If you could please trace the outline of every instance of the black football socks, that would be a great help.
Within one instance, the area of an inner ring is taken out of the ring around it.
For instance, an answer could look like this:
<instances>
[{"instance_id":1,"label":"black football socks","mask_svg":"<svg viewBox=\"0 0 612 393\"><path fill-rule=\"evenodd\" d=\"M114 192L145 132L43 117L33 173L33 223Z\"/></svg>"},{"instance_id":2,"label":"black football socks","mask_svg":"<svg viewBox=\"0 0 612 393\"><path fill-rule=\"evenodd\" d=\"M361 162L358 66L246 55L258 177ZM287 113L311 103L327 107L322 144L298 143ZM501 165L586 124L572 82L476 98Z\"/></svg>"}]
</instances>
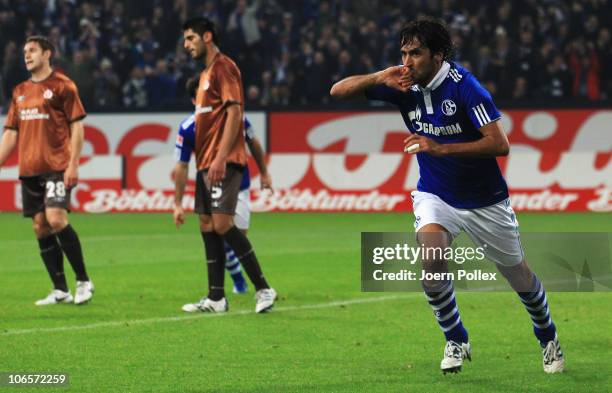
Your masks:
<instances>
[{"instance_id":1,"label":"black football socks","mask_svg":"<svg viewBox=\"0 0 612 393\"><path fill-rule=\"evenodd\" d=\"M219 301L225 296L224 289L225 265L225 252L223 240L219 235L214 232L202 232L202 237L205 247L205 252L207 265L208 279L208 284L209 292L207 297L211 300L215 301Z\"/></svg>"},{"instance_id":2,"label":"black football socks","mask_svg":"<svg viewBox=\"0 0 612 393\"><path fill-rule=\"evenodd\" d=\"M232 228L222 235L223 238L235 252L249 278L254 285L256 290L265 289L269 288L269 286L265 279L251 244L245 234L243 233L234 225Z\"/></svg>"},{"instance_id":3,"label":"black football socks","mask_svg":"<svg viewBox=\"0 0 612 393\"><path fill-rule=\"evenodd\" d=\"M78 236L70 224L56 234L64 253L67 257L74 271L78 281L89 281L85 268L81 246Z\"/></svg>"},{"instance_id":4,"label":"black football socks","mask_svg":"<svg viewBox=\"0 0 612 393\"><path fill-rule=\"evenodd\" d=\"M51 235L38 239L40 254L42 258L55 289L67 292L68 290L63 268L63 254L55 235Z\"/></svg>"}]
</instances>

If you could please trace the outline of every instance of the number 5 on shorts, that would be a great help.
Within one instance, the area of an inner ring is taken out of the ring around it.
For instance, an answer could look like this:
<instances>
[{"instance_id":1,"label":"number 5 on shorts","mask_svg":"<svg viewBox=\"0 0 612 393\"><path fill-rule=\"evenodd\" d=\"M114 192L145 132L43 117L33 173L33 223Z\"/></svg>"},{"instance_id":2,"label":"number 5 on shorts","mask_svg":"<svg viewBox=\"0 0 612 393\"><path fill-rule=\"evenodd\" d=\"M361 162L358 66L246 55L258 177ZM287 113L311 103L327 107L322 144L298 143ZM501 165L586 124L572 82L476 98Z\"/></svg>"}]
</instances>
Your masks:
<instances>
[{"instance_id":1,"label":"number 5 on shorts","mask_svg":"<svg viewBox=\"0 0 612 393\"><path fill-rule=\"evenodd\" d=\"M222 194L222 188L218 186L213 186L211 189L211 198L215 200L220 198Z\"/></svg>"}]
</instances>

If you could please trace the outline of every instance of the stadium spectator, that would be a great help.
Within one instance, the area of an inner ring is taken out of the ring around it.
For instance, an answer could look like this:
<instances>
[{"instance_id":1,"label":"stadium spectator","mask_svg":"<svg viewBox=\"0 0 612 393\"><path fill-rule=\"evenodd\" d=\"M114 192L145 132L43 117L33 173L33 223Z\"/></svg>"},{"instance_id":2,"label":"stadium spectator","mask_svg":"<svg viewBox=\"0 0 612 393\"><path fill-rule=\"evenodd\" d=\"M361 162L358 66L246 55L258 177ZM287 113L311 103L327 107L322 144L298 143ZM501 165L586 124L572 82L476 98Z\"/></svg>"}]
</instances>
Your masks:
<instances>
[{"instance_id":1,"label":"stadium spectator","mask_svg":"<svg viewBox=\"0 0 612 393\"><path fill-rule=\"evenodd\" d=\"M167 63L165 59L159 59L157 62L155 67L146 78L146 85L148 101L149 106L154 108L159 107L165 103L167 103L167 99L170 98L176 97L177 85L176 81L172 75L168 71Z\"/></svg>"},{"instance_id":2,"label":"stadium spectator","mask_svg":"<svg viewBox=\"0 0 612 393\"><path fill-rule=\"evenodd\" d=\"M537 94L544 98L562 99L569 97L570 86L571 82L571 76L569 73L567 65L563 59L563 57L559 55L555 55L554 58L545 65L546 74L541 78L545 82L536 93Z\"/></svg>"},{"instance_id":3,"label":"stadium spectator","mask_svg":"<svg viewBox=\"0 0 612 393\"><path fill-rule=\"evenodd\" d=\"M94 88L95 81L93 77L96 67L95 60L95 53L91 53L94 51L76 50L73 54L72 61L68 63L62 64L58 59L58 62L68 76L74 81L78 88L81 99L86 109L92 107L94 100Z\"/></svg>"},{"instance_id":4,"label":"stadium spectator","mask_svg":"<svg viewBox=\"0 0 612 393\"><path fill-rule=\"evenodd\" d=\"M259 88L255 85L251 85L247 88L246 95L246 106L249 107L254 107L260 106L260 92Z\"/></svg>"},{"instance_id":5,"label":"stadium spectator","mask_svg":"<svg viewBox=\"0 0 612 393\"><path fill-rule=\"evenodd\" d=\"M591 100L595 100L599 99L600 93L600 80L599 76L600 68L600 63L599 58L593 46L592 42L586 42L582 39L576 39L569 44L569 62L570 68L573 74L572 92L575 97L585 97Z\"/></svg>"},{"instance_id":6,"label":"stadium spectator","mask_svg":"<svg viewBox=\"0 0 612 393\"><path fill-rule=\"evenodd\" d=\"M132 70L130 79L124 84L122 89L123 97L123 103L127 108L136 109L145 109L148 105L148 99L146 87L146 81L143 68L139 66L135 66Z\"/></svg>"},{"instance_id":7,"label":"stadium spectator","mask_svg":"<svg viewBox=\"0 0 612 393\"><path fill-rule=\"evenodd\" d=\"M13 88L22 81L26 79L28 75L23 65L23 62L19 52L15 41L9 41L4 49L4 57L2 65L3 85L4 94L7 101L10 99Z\"/></svg>"},{"instance_id":8,"label":"stadium spectator","mask_svg":"<svg viewBox=\"0 0 612 393\"><path fill-rule=\"evenodd\" d=\"M323 53L318 51L314 55L312 66L305 72L305 83L306 87L304 91L304 95L308 103L318 103L327 102L328 98L327 90L328 85L325 83L330 73Z\"/></svg>"},{"instance_id":9,"label":"stadium spectator","mask_svg":"<svg viewBox=\"0 0 612 393\"><path fill-rule=\"evenodd\" d=\"M113 70L111 61L107 58L105 58L101 61L99 70L97 70L94 85L94 108L119 108L121 101L121 83L119 77Z\"/></svg>"}]
</instances>

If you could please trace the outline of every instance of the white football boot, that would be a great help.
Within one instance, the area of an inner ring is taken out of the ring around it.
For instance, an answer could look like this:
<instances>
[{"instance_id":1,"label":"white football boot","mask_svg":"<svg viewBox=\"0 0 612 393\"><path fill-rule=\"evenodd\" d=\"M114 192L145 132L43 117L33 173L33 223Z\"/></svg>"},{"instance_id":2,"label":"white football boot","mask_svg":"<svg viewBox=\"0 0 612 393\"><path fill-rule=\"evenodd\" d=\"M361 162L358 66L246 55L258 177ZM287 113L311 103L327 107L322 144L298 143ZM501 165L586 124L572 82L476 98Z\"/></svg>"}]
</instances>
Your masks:
<instances>
[{"instance_id":1,"label":"white football boot","mask_svg":"<svg viewBox=\"0 0 612 393\"><path fill-rule=\"evenodd\" d=\"M57 289L53 289L48 296L35 302L35 305L40 306L56 304L65 303L73 303L73 298L70 291L65 292Z\"/></svg>"},{"instance_id":2,"label":"white football boot","mask_svg":"<svg viewBox=\"0 0 612 393\"><path fill-rule=\"evenodd\" d=\"M186 312L203 312L220 313L227 312L229 308L228 303L225 297L218 301L214 301L204 296L198 303L191 303L183 305L182 310Z\"/></svg>"},{"instance_id":3,"label":"white football boot","mask_svg":"<svg viewBox=\"0 0 612 393\"><path fill-rule=\"evenodd\" d=\"M455 373L461 371L463 360L467 359L471 361L471 347L469 343L459 343L452 341L447 341L444 352L444 356L441 362L441 369L444 374L448 373L446 372Z\"/></svg>"},{"instance_id":4,"label":"white football boot","mask_svg":"<svg viewBox=\"0 0 612 393\"><path fill-rule=\"evenodd\" d=\"M556 334L554 340L549 341L543 349L542 351L543 357L543 368L545 372L551 374L556 373L560 373L564 371L564 356L562 351Z\"/></svg>"},{"instance_id":5,"label":"white football boot","mask_svg":"<svg viewBox=\"0 0 612 393\"><path fill-rule=\"evenodd\" d=\"M272 288L265 288L267 289L262 289L256 292L255 296L256 300L256 310L255 308L256 313L261 313L269 311L273 307L275 299L277 298L277 292Z\"/></svg>"},{"instance_id":6,"label":"white football boot","mask_svg":"<svg viewBox=\"0 0 612 393\"><path fill-rule=\"evenodd\" d=\"M92 299L94 290L94 284L90 281L76 281L76 288L74 300L74 303L78 305L86 303Z\"/></svg>"}]
</instances>

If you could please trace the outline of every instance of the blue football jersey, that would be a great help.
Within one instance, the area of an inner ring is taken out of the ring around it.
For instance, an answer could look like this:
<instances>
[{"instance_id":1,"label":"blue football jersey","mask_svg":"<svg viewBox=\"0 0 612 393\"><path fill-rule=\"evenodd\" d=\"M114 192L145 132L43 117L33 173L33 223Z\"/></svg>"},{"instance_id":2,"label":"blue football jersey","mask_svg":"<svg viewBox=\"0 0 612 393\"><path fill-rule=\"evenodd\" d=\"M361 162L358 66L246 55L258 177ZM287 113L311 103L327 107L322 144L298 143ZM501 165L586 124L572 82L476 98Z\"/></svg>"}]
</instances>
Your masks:
<instances>
[{"instance_id":1,"label":"blue football jersey","mask_svg":"<svg viewBox=\"0 0 612 393\"><path fill-rule=\"evenodd\" d=\"M175 146L175 160L186 163L190 162L191 155L195 147L195 115L191 115L181 123L177 135Z\"/></svg>"},{"instance_id":2,"label":"blue football jersey","mask_svg":"<svg viewBox=\"0 0 612 393\"><path fill-rule=\"evenodd\" d=\"M175 146L175 159L185 163L189 163L193 152L195 148L195 115L191 115L181 123L177 135ZM245 166L240 187L240 191L250 188L250 176L248 166ZM244 118L245 130L245 137L248 142L254 138L254 132L250 123L246 117Z\"/></svg>"},{"instance_id":3,"label":"blue football jersey","mask_svg":"<svg viewBox=\"0 0 612 393\"><path fill-rule=\"evenodd\" d=\"M484 137L478 129L489 123L498 120L501 116L488 91L484 89L472 74L454 62L444 62L440 70L427 87L415 86L405 93L383 85L376 86L366 90L366 97L371 100L382 100L397 106L409 131L432 139L440 144L470 142ZM493 205L508 198L508 188L495 158L435 157L425 153L417 153L420 177L417 186L419 191L435 194L451 206L458 208L471 209Z\"/></svg>"}]
</instances>

